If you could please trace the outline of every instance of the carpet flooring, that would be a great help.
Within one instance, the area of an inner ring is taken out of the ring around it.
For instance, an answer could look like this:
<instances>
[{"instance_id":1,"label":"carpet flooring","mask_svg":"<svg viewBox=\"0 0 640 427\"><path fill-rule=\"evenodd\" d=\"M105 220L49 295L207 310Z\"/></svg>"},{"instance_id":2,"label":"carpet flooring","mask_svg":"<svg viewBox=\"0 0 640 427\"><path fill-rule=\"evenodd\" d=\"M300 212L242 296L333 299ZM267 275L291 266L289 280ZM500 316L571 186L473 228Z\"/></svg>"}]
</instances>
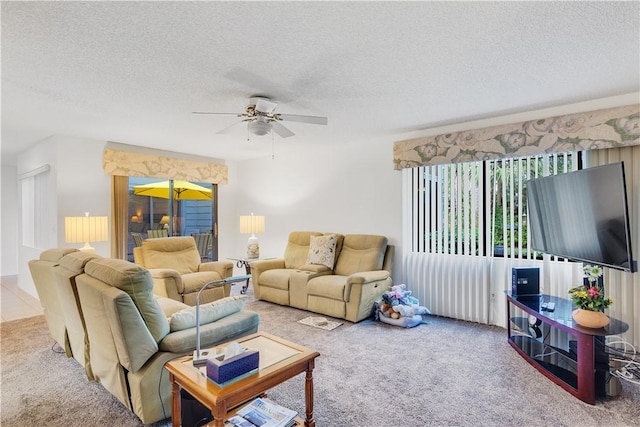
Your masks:
<instances>
[{"instance_id":1,"label":"carpet flooring","mask_svg":"<svg viewBox=\"0 0 640 427\"><path fill-rule=\"evenodd\" d=\"M318 427L347 427L490 426L541 425L564 426L640 426L640 386L624 382L620 396L602 401L594 406L583 403L555 385L536 371L507 344L505 329L436 317L427 317L427 323L411 329L403 329L371 320L353 324L347 321L331 332L297 323L311 313L251 299L246 308L260 313L260 329L319 351L314 372L315 418ZM97 383L87 381L79 364L62 354L49 335L43 316L1 323L0 366L0 423L3 427L60 426L141 426L140 421ZM267 397L304 414L304 374L272 389ZM169 419L153 425L157 427L170 425Z\"/></svg>"}]
</instances>

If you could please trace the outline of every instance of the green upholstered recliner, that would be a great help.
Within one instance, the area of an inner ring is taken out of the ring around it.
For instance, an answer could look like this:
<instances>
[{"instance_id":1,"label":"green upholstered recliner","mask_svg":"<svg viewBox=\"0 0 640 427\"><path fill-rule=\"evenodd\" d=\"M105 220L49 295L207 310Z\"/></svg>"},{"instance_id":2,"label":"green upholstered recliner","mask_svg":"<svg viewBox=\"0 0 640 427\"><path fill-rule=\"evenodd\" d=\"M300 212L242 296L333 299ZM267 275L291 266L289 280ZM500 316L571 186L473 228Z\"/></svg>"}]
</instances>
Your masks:
<instances>
[{"instance_id":1,"label":"green upholstered recliner","mask_svg":"<svg viewBox=\"0 0 640 427\"><path fill-rule=\"evenodd\" d=\"M84 317L89 344L91 367L94 378L146 424L154 423L171 415L171 390L167 372L163 372L165 362L183 355L192 354L196 345L195 308L174 300L153 295L154 284L149 271L138 265L121 260L103 258L89 261L84 268L84 273L76 277L77 292ZM201 346L206 348L256 332L259 324L259 314L242 309L247 297L243 295L229 297L201 306ZM203 319L202 312L208 314Z\"/></svg>"},{"instance_id":2,"label":"green upholstered recliner","mask_svg":"<svg viewBox=\"0 0 640 427\"><path fill-rule=\"evenodd\" d=\"M51 273L51 268L59 264L61 258L69 253L76 252L78 249L65 248L44 250L41 254L38 259L30 260L28 264L38 297L43 308L44 314L51 336L65 351L68 357L71 357L72 353L67 334L67 330L62 309Z\"/></svg>"}]
</instances>

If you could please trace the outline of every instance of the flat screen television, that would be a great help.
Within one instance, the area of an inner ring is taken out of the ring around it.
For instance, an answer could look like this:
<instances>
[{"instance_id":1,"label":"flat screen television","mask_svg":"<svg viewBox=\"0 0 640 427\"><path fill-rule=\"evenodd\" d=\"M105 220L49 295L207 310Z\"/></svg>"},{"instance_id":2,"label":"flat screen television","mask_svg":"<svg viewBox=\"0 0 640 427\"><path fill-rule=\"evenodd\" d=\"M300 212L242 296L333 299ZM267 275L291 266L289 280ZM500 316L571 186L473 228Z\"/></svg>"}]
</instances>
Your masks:
<instances>
[{"instance_id":1,"label":"flat screen television","mask_svg":"<svg viewBox=\"0 0 640 427\"><path fill-rule=\"evenodd\" d=\"M528 220L532 249L576 261L604 266L635 273L636 267L632 257L631 240L626 192L626 187L623 162L619 162L527 181L527 194Z\"/></svg>"}]
</instances>

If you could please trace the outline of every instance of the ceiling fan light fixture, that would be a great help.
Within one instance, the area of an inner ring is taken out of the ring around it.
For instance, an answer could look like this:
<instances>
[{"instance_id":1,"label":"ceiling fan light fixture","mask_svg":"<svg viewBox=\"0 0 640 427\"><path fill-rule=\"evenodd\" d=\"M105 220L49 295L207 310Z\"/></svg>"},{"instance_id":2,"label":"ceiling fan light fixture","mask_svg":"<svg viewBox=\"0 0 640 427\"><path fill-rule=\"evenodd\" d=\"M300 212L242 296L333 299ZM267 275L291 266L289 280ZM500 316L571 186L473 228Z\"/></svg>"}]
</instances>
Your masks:
<instances>
[{"instance_id":1,"label":"ceiling fan light fixture","mask_svg":"<svg viewBox=\"0 0 640 427\"><path fill-rule=\"evenodd\" d=\"M263 136L267 134L271 131L271 126L269 123L262 121L252 121L254 122L249 122L248 126L249 128L249 132L254 135L261 136Z\"/></svg>"}]
</instances>

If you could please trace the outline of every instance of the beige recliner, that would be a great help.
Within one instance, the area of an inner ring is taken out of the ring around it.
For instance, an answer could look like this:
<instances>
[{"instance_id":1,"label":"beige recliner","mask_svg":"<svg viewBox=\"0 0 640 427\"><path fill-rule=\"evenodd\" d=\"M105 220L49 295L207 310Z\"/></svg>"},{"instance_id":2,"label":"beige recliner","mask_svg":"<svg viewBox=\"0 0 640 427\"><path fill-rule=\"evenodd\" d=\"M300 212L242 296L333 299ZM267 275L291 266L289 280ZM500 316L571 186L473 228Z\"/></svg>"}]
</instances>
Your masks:
<instances>
[{"instance_id":1,"label":"beige recliner","mask_svg":"<svg viewBox=\"0 0 640 427\"><path fill-rule=\"evenodd\" d=\"M251 263L252 281L255 298L356 322L366 319L371 315L373 306L392 285L392 275L394 248L384 236L359 234L345 235L335 234L336 243L333 252L333 262L328 265L310 262L310 249L316 251L311 242L321 236L331 236L335 233L299 232L290 233L283 258L256 261Z\"/></svg>"},{"instance_id":2,"label":"beige recliner","mask_svg":"<svg viewBox=\"0 0 640 427\"><path fill-rule=\"evenodd\" d=\"M171 389L168 372L163 372L166 362L180 356L192 353L196 345L195 308L171 299L154 296L153 291L154 284L148 271L138 265L123 260L99 258L87 262L83 274L76 277L77 292L84 317L89 343L91 367L95 380L101 384L145 424L153 423L171 416ZM200 306L200 334L202 347L206 348L256 332L259 325L259 317L257 313L243 309L247 296L242 295L229 297Z\"/></svg>"},{"instance_id":3,"label":"beige recliner","mask_svg":"<svg viewBox=\"0 0 640 427\"><path fill-rule=\"evenodd\" d=\"M41 304L43 308L45 318L52 338L64 349L67 356L72 357L72 350L69 341L63 311L59 299L51 272L51 268L59 264L60 261L65 255L78 250L70 248L57 248L44 251L40 254L39 259L30 260L28 264L37 293Z\"/></svg>"},{"instance_id":4,"label":"beige recliner","mask_svg":"<svg viewBox=\"0 0 640 427\"><path fill-rule=\"evenodd\" d=\"M195 305L198 292L206 283L231 277L233 273L233 263L229 261L216 261L201 263L201 257L193 237L189 236L151 239L144 240L141 246L133 249L135 263L144 267L149 270L153 279L155 294L177 300L189 305ZM205 303L229 296L231 291L231 283L221 287L210 288L202 292L199 303Z\"/></svg>"},{"instance_id":5,"label":"beige recliner","mask_svg":"<svg viewBox=\"0 0 640 427\"><path fill-rule=\"evenodd\" d=\"M80 251L76 251L68 254L61 258L59 265L51 267L51 272L53 280L53 284L57 293L64 320L67 330L68 339L73 358L79 362L84 368L88 379L93 380L93 375L90 364L88 335L87 337L84 318L77 293L76 277L84 272L84 268L88 262L101 257L97 254Z\"/></svg>"}]
</instances>

